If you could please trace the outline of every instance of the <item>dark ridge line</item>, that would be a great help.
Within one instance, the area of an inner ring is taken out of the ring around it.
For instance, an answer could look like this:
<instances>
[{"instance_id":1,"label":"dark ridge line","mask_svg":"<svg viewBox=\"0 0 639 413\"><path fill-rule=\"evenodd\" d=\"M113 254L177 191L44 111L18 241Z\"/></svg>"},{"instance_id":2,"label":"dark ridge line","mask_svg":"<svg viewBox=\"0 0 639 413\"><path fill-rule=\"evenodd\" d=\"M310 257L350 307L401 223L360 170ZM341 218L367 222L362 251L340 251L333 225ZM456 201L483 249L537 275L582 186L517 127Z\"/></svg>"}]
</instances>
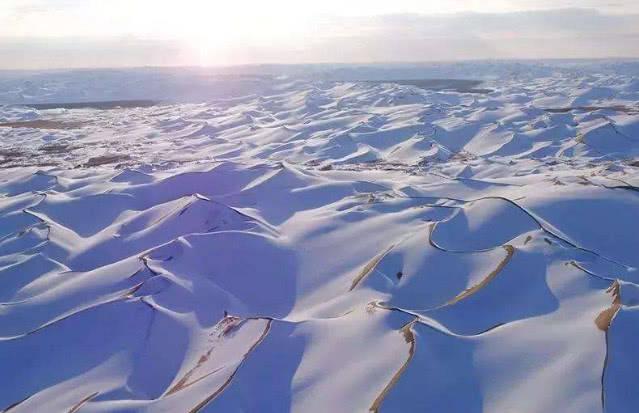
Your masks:
<instances>
[{"instance_id":1,"label":"dark ridge line","mask_svg":"<svg viewBox=\"0 0 639 413\"><path fill-rule=\"evenodd\" d=\"M399 381L404 373L408 368L410 363L414 357L416 349L416 342L415 333L412 328L416 320L412 320L402 327L400 331L404 336L405 341L410 344L409 349L408 357L399 369L395 373L373 402L368 412L378 413L383 402Z\"/></svg>"},{"instance_id":2,"label":"dark ridge line","mask_svg":"<svg viewBox=\"0 0 639 413\"><path fill-rule=\"evenodd\" d=\"M435 229L438 223L443 222L447 222L448 220L440 221L433 222L429 225L428 236L428 241L431 246L436 249L443 252L455 254L475 254L491 252L503 247L503 245L496 245L498 246L483 249L471 250L450 250L440 246L434 241L432 236Z\"/></svg>"},{"instance_id":3,"label":"dark ridge line","mask_svg":"<svg viewBox=\"0 0 639 413\"><path fill-rule=\"evenodd\" d=\"M439 330L430 324L426 322L423 318L420 318L416 321L420 324L432 330L442 333L451 337L458 338L472 338L479 337L483 335L491 332L494 330L512 323L513 322L501 322L472 334L467 334L467 335L451 332L452 333L447 333L443 331Z\"/></svg>"},{"instance_id":4,"label":"dark ridge line","mask_svg":"<svg viewBox=\"0 0 639 413\"><path fill-rule=\"evenodd\" d=\"M143 272L145 269L149 271L150 271L148 268L143 265L142 268L141 268L136 271L131 275L128 277L127 278L127 279L131 279L135 277L139 274L143 273ZM151 274L154 275L158 275L156 274ZM140 258L139 258L140 260L142 259Z\"/></svg>"},{"instance_id":5,"label":"dark ridge line","mask_svg":"<svg viewBox=\"0 0 639 413\"><path fill-rule=\"evenodd\" d=\"M424 318L421 314L408 310L392 306L388 306L384 303L379 301L374 301L368 305L387 311L395 311L413 317L414 321L436 332L452 338L472 338L481 336L503 326L510 324L514 321L496 324L477 333L469 334L459 334L449 330L445 331L438 327L431 324L428 319Z\"/></svg>"},{"instance_id":6,"label":"dark ridge line","mask_svg":"<svg viewBox=\"0 0 639 413\"><path fill-rule=\"evenodd\" d=\"M483 80L465 79L437 78L423 78L421 79L395 79L369 80L353 81L358 83L371 84L375 86L386 84L393 84L401 86L412 86L427 91L437 92L450 91L458 93L487 94L494 92L494 89L484 88L476 88L484 82ZM392 99L398 96L391 96Z\"/></svg>"},{"instance_id":7,"label":"dark ridge line","mask_svg":"<svg viewBox=\"0 0 639 413\"><path fill-rule=\"evenodd\" d=\"M69 413L77 413L82 406L99 394L99 392L96 392L83 399L69 410ZM70 317L79 313L83 311L93 309L105 304L109 304L114 302L117 300L113 300L113 301L101 303L92 307L84 309L69 315L53 322L50 325L54 323ZM35 393L13 404L2 410L2 413L8 412L37 394ZM154 308L144 300L144 296L139 299L145 304L149 305L152 310L155 311L155 308ZM33 331L34 332L47 326L46 325ZM23 335L23 337L32 333L30 332Z\"/></svg>"},{"instance_id":8,"label":"dark ridge line","mask_svg":"<svg viewBox=\"0 0 639 413\"><path fill-rule=\"evenodd\" d=\"M300 324L314 320L329 320L341 318L345 316L354 312L354 309L350 309L338 315L334 316L319 318L311 318L299 321L291 321L284 319L276 317L268 316L250 316L242 318L245 320L269 320L275 322L287 323Z\"/></svg>"},{"instance_id":9,"label":"dark ridge line","mask_svg":"<svg viewBox=\"0 0 639 413\"><path fill-rule=\"evenodd\" d=\"M500 246L494 247L489 250L473 252L471 253L477 253L491 251L501 248L506 249L506 255L493 271L492 271L477 284L466 289L448 301L438 306L420 311L428 312L437 310L454 305L468 297L473 295L482 289L494 279L499 274L512 258L517 249L509 244ZM379 254L370 261L366 265L360 274L355 280L349 292L353 290L356 286L373 272L381 261L396 245L391 245L385 252ZM465 252L449 251L432 244L431 237L429 233L429 242L436 248L444 252L459 253L467 253ZM431 233L434 225L430 225Z\"/></svg>"},{"instance_id":10,"label":"dark ridge line","mask_svg":"<svg viewBox=\"0 0 639 413\"><path fill-rule=\"evenodd\" d=\"M621 179L617 178L612 178L605 176L599 176L602 178L614 181L620 182L624 185L613 186L602 184L598 184L589 179L585 175L580 175L576 177L580 177L586 184L593 186L612 190L619 189L635 191L639 192L639 187L632 185Z\"/></svg>"},{"instance_id":11,"label":"dark ridge line","mask_svg":"<svg viewBox=\"0 0 639 413\"><path fill-rule=\"evenodd\" d=\"M448 176L435 172L428 171L428 174L449 180L456 181L468 181L480 183L497 186L502 187L524 187L527 185L523 184L506 183L500 182L492 182L480 179L460 177L456 177Z\"/></svg>"},{"instance_id":12,"label":"dark ridge line","mask_svg":"<svg viewBox=\"0 0 639 413\"><path fill-rule=\"evenodd\" d=\"M237 367L226 381L213 393L194 407L189 410L189 413L197 413L217 398L222 392L226 390L231 383L235 376L239 371L244 364L248 357L263 341L271 330L272 320L267 320L267 324L262 334L258 339L249 349L245 354L240 362Z\"/></svg>"},{"instance_id":13,"label":"dark ridge line","mask_svg":"<svg viewBox=\"0 0 639 413\"><path fill-rule=\"evenodd\" d=\"M198 193L194 193L177 199L186 199L185 205L179 206L162 217L150 224L152 226L160 223L172 216L176 214L181 217L185 213L199 200L223 207L223 208L227 208L244 217L249 218L244 214L242 214L238 211L223 203L216 201Z\"/></svg>"},{"instance_id":14,"label":"dark ridge line","mask_svg":"<svg viewBox=\"0 0 639 413\"><path fill-rule=\"evenodd\" d=\"M197 193L195 193L181 198L195 197L204 201L213 203L229 209L249 221L253 221L261 225L272 235L279 235L279 232L269 224L266 223L261 220L243 213L235 208L220 202L208 198ZM51 227L52 223L41 217L39 212L30 210L30 208L36 207L46 199L47 193L38 193L38 195L42 195L43 199L31 206L22 210L22 212L37 219L39 223L45 225L47 229L46 241L31 248L34 250L39 250L45 244L50 242ZM161 222L181 209L180 215L191 206L194 201L190 201L184 206L176 208L171 212L153 223L153 225ZM156 275L160 274L149 268L147 264L146 257L141 257L147 269ZM0 238L0 242L16 234L15 232ZM53 224L60 226L72 232L77 235L74 231L53 221ZM38 224L34 224L18 232L25 231L35 227ZM169 241L168 243L172 242L183 236L187 236L192 234L186 234ZM149 250L151 251L162 245L157 245ZM208 229L207 233L213 232ZM123 194L129 196L133 196L130 194ZM30 251L30 249L22 252Z\"/></svg>"},{"instance_id":15,"label":"dark ridge line","mask_svg":"<svg viewBox=\"0 0 639 413\"><path fill-rule=\"evenodd\" d=\"M474 295L488 285L505 267L510 261L518 249L509 244L507 244L501 247L506 250L507 254L498 264L496 268L492 271L478 283L466 289L445 304L442 308L454 305Z\"/></svg>"},{"instance_id":16,"label":"dark ridge line","mask_svg":"<svg viewBox=\"0 0 639 413\"><path fill-rule=\"evenodd\" d=\"M498 324L475 335L469 336L464 336L448 334L426 323L418 316L403 326L400 330L404 335L405 340L410 343L409 354L407 359L397 372L394 375L374 401L369 409L369 412L378 413L383 402L399 381L407 369L414 356L416 349L416 338L413 328L416 323L423 325L437 332L442 333L455 338L475 337L489 332L504 325L504 323ZM404 311L400 309L389 309L402 312ZM383 307L377 307L380 308L387 309Z\"/></svg>"},{"instance_id":17,"label":"dark ridge line","mask_svg":"<svg viewBox=\"0 0 639 413\"><path fill-rule=\"evenodd\" d=\"M30 225L22 230L9 234L8 234L0 239L0 243L4 241L10 237L15 235L19 237L24 236L27 232L32 230L38 226L36 225L43 225L46 229L47 233L44 241L36 245L21 252L22 254L29 253L37 251L39 253L44 246L51 242L50 238L51 232L51 224L27 208L22 210L22 213L26 214L35 218L39 221L39 223ZM33 206L36 206L44 200L44 197L42 200Z\"/></svg>"},{"instance_id":18,"label":"dark ridge line","mask_svg":"<svg viewBox=\"0 0 639 413\"><path fill-rule=\"evenodd\" d=\"M275 235L279 235L279 232L271 225L257 218L244 213L233 207L222 202L215 200L196 192L179 198L174 199L174 200L186 198L196 198L200 200L224 207L236 213L248 221L253 221L261 225ZM179 217L188 210L196 200L190 199L184 206L178 207L164 216L155 221L152 225L162 222L170 216L178 213ZM175 241L174 239L168 242ZM131 194L126 194L131 196ZM185 234L185 236L190 234Z\"/></svg>"},{"instance_id":19,"label":"dark ridge line","mask_svg":"<svg viewBox=\"0 0 639 413\"><path fill-rule=\"evenodd\" d=\"M208 361L215 347L215 344L204 353L193 367L182 376L182 377L177 383L170 387L162 397L166 397L183 390L193 385L215 373L223 369L226 366L221 366L206 374L194 380L189 382L189 380L202 365ZM238 319L237 317L225 316L212 329L220 328L221 332L217 337L225 336L232 331L238 329L250 319ZM224 324L226 320L230 321L225 326ZM234 324L233 321L240 321Z\"/></svg>"},{"instance_id":20,"label":"dark ridge line","mask_svg":"<svg viewBox=\"0 0 639 413\"><path fill-rule=\"evenodd\" d=\"M193 195L188 195L175 199L177 200L186 199L185 205L175 207L170 211L159 218L150 223L146 228L150 228L159 224L167 220L171 217L177 214L180 216L187 211L194 201L192 200ZM147 211L149 209L153 208L153 206L151 207L139 212ZM162 204L156 204L155 206ZM132 194L131 196L135 198Z\"/></svg>"},{"instance_id":21,"label":"dark ridge line","mask_svg":"<svg viewBox=\"0 0 639 413\"><path fill-rule=\"evenodd\" d=\"M143 264L143 265L153 276L162 275L162 273L152 269L148 262L149 258L148 253L139 257L139 258Z\"/></svg>"},{"instance_id":22,"label":"dark ridge line","mask_svg":"<svg viewBox=\"0 0 639 413\"><path fill-rule=\"evenodd\" d=\"M47 191L52 189L51 188L54 186L59 185L59 177L46 171L41 170L37 170L39 171L34 172L34 175L38 175L53 178L54 180L54 185L51 187L46 189ZM36 192L40 195L44 195L46 197L47 193L40 191Z\"/></svg>"},{"instance_id":23,"label":"dark ridge line","mask_svg":"<svg viewBox=\"0 0 639 413\"><path fill-rule=\"evenodd\" d=\"M0 302L0 306L8 306L6 307L13 306L23 304L28 302L31 298L27 299L26 299L18 301Z\"/></svg>"},{"instance_id":24,"label":"dark ridge line","mask_svg":"<svg viewBox=\"0 0 639 413\"><path fill-rule=\"evenodd\" d=\"M31 210L27 208L26 208L22 210L22 212L37 219L42 224L46 226L47 230L47 234L46 241L49 242L50 240L51 224L52 223L39 216L39 213ZM34 225L32 225L27 228L30 229L34 227ZM54 223L58 226L60 224Z\"/></svg>"},{"instance_id":25,"label":"dark ridge line","mask_svg":"<svg viewBox=\"0 0 639 413\"><path fill-rule=\"evenodd\" d=\"M618 129L617 124L615 120L604 114L604 118L608 121L610 125L616 133L632 143L636 143L636 139L632 138L624 133L623 133Z\"/></svg>"},{"instance_id":26,"label":"dark ridge line","mask_svg":"<svg viewBox=\"0 0 639 413\"><path fill-rule=\"evenodd\" d=\"M602 412L606 413L606 407L605 386L605 377L607 369L608 364L609 352L609 341L608 330L606 330L604 334L605 340L605 354L601 377L601 396Z\"/></svg>"},{"instance_id":27,"label":"dark ridge line","mask_svg":"<svg viewBox=\"0 0 639 413\"><path fill-rule=\"evenodd\" d=\"M578 263L574 260L570 260L569 264L587 274L588 275L596 278L603 281L609 281L613 282L617 280L614 278L610 278L603 276L597 274L591 271L590 271L583 267Z\"/></svg>"},{"instance_id":28,"label":"dark ridge line","mask_svg":"<svg viewBox=\"0 0 639 413\"><path fill-rule=\"evenodd\" d=\"M253 221L261 225L275 235L280 235L279 231L274 227L270 224L257 218L244 213L233 207L229 205L213 199L207 197L198 193L194 193L192 196L197 198L206 202L210 202L214 204L220 205L231 210L242 217L248 221ZM192 205L187 205L186 209L187 208Z\"/></svg>"},{"instance_id":29,"label":"dark ridge line","mask_svg":"<svg viewBox=\"0 0 639 413\"><path fill-rule=\"evenodd\" d=\"M169 390L163 397L168 397L180 391L185 390L194 385L216 373L222 370L225 366L221 366L208 373L207 373L200 377L186 384L179 386L179 388L177 384L173 387L169 389ZM188 374L190 373L195 370L193 370L186 373ZM194 369L198 367L196 366ZM209 349L212 350L214 349Z\"/></svg>"},{"instance_id":30,"label":"dark ridge line","mask_svg":"<svg viewBox=\"0 0 639 413\"><path fill-rule=\"evenodd\" d=\"M120 298L125 299L129 299L135 297L135 293L143 286L146 281L146 280L143 281L135 285L129 289Z\"/></svg>"},{"instance_id":31,"label":"dark ridge line","mask_svg":"<svg viewBox=\"0 0 639 413\"><path fill-rule=\"evenodd\" d=\"M615 121L605 114L602 118L608 121L608 125L612 128L615 133L631 143L636 142L635 139L631 138L618 130ZM598 149L591 144L586 141L585 140L583 135L579 134L576 138L577 143L581 144L590 148L596 152L602 157L605 157L607 154ZM611 152L614 153L619 153L617 152ZM600 126L604 127L605 125Z\"/></svg>"},{"instance_id":32,"label":"dark ridge line","mask_svg":"<svg viewBox=\"0 0 639 413\"><path fill-rule=\"evenodd\" d=\"M140 297L139 296L139 301L143 304L150 308L152 312L152 316L148 326L145 335L144 342L145 346L147 344L150 337L152 328L157 314L157 310L155 306L147 301L144 296Z\"/></svg>"},{"instance_id":33,"label":"dark ridge line","mask_svg":"<svg viewBox=\"0 0 639 413\"><path fill-rule=\"evenodd\" d=\"M542 230L547 234L556 239L563 242L571 247L594 255L614 264L627 268L631 268L628 265L618 262L599 253L580 246L569 240L557 234L543 225L540 220L525 208L521 206L514 201L508 198L500 196L488 196L466 201L454 198L440 197L440 199L447 199L452 201L461 202L465 204L489 199L497 199L505 201L513 205L533 220L538 226ZM459 252L480 252L490 250L489 248L485 250L456 251ZM446 222L447 220L434 222L434 226L442 222ZM408 197L411 198L420 198L418 197ZM451 253L455 251L447 251Z\"/></svg>"},{"instance_id":34,"label":"dark ridge line","mask_svg":"<svg viewBox=\"0 0 639 413\"><path fill-rule=\"evenodd\" d=\"M250 316L241 319L241 322L233 328L237 328L247 321L256 320L267 321L267 326L262 334L258 339L245 354L240 364L225 383L214 393L191 410L188 412L196 412L205 407L221 393L228 386L239 369L243 365L249 354L253 352L256 347L263 341L270 330L273 322L282 322L287 323L288 321L278 318L267 316ZM187 388L201 381L223 369L225 367L220 367L187 384L176 389L177 386L174 386L167 391L161 398L167 397ZM349 311L334 317L323 318L322 320L340 318L353 312L353 310L349 310ZM143 300L145 304L150 306L152 305ZM193 370L198 367L197 364L196 366ZM187 375L192 372L190 370ZM213 350L212 347L209 352Z\"/></svg>"},{"instance_id":35,"label":"dark ridge line","mask_svg":"<svg viewBox=\"0 0 639 413\"><path fill-rule=\"evenodd\" d=\"M627 190L635 192L639 192L639 188L634 186L627 185L619 186L609 186L603 185L601 186L607 189L618 189Z\"/></svg>"},{"instance_id":36,"label":"dark ridge line","mask_svg":"<svg viewBox=\"0 0 639 413\"><path fill-rule=\"evenodd\" d=\"M26 250L19 251L19 254L26 255L31 255L31 256L42 253L42 249L49 243L49 239L45 239L33 246L25 249ZM25 234L23 234L19 236L23 236Z\"/></svg>"},{"instance_id":37,"label":"dark ridge line","mask_svg":"<svg viewBox=\"0 0 639 413\"><path fill-rule=\"evenodd\" d=\"M36 394L32 394L19 401L16 402L3 409L1 413L5 413L10 411L17 407L31 398Z\"/></svg>"},{"instance_id":38,"label":"dark ridge line","mask_svg":"<svg viewBox=\"0 0 639 413\"><path fill-rule=\"evenodd\" d=\"M639 187L632 185L624 180L618 178L604 177L607 179L617 181L622 183L624 185L618 186L607 186L603 185L605 188L610 189L622 189L626 190L639 191Z\"/></svg>"},{"instance_id":39,"label":"dark ridge line","mask_svg":"<svg viewBox=\"0 0 639 413\"><path fill-rule=\"evenodd\" d=\"M391 244L386 250L372 258L363 268L358 275L353 281L351 286L348 291L351 292L374 271L383 258L395 248L396 244Z\"/></svg>"},{"instance_id":40,"label":"dark ridge line","mask_svg":"<svg viewBox=\"0 0 639 413\"><path fill-rule=\"evenodd\" d=\"M608 328L605 331L605 349L606 351L602 370L601 381L601 393L602 411L605 413L606 409L605 386L605 378L607 370L609 359L609 331L612 326L614 320L623 306L621 303L611 318Z\"/></svg>"},{"instance_id":41,"label":"dark ridge line","mask_svg":"<svg viewBox=\"0 0 639 413\"><path fill-rule=\"evenodd\" d=\"M588 148L589 148L596 153L600 157L604 157L607 155L606 154L585 140L585 138L581 133L577 133L577 134L574 139L575 143L576 142L574 146L569 148L571 149L575 146L580 145L582 145ZM563 150L562 153L563 155Z\"/></svg>"},{"instance_id":42,"label":"dark ridge line","mask_svg":"<svg viewBox=\"0 0 639 413\"><path fill-rule=\"evenodd\" d=\"M129 277L132 278L145 268L153 275L148 279L150 279L156 276L163 276L167 274L155 270L148 264L149 256L148 257L149 250L145 255L139 257L143 264L145 266ZM242 318L245 320L266 320L282 322L287 323L292 322L281 318L269 316L248 316ZM334 319L342 317L351 313L355 310L351 309L339 315L330 317L316 318L320 320ZM164 262L170 260L174 257L170 257L162 261ZM302 320L301 322L308 321L306 320ZM146 280L139 284L143 284ZM175 241L174 240L168 243ZM140 288L141 286L137 287Z\"/></svg>"},{"instance_id":43,"label":"dark ridge line","mask_svg":"<svg viewBox=\"0 0 639 413\"><path fill-rule=\"evenodd\" d=\"M605 355L601 377L601 395L602 411L606 412L605 382L605 378L608 365L609 355L609 331L616 317L623 307L624 306L621 300L621 292L618 290L619 286L617 279L613 283L606 292L613 294L613 301L612 306L608 309L603 311L600 315L608 311L614 310L614 311L604 331L605 343ZM597 318L594 323L601 329L601 328L597 323ZM616 296L615 298L615 288L617 288Z\"/></svg>"},{"instance_id":44,"label":"dark ridge line","mask_svg":"<svg viewBox=\"0 0 639 413\"><path fill-rule=\"evenodd\" d=\"M378 205L383 204L389 201L400 199L414 199L418 200L425 199L442 199L435 197L415 197L407 196L397 192L392 193L386 198L380 198L374 197L374 193L368 193L369 195L373 195L373 200L365 203L356 205L356 206L369 205ZM434 208L457 209L461 209L463 206L442 205L440 204L424 203L419 204L408 208L416 208L429 207ZM362 193L359 195L366 195L366 193Z\"/></svg>"},{"instance_id":45,"label":"dark ridge line","mask_svg":"<svg viewBox=\"0 0 639 413\"><path fill-rule=\"evenodd\" d=\"M213 201L196 193L190 195L186 195L182 197L174 199L173 201L183 199L187 200L182 206L178 206L159 218L155 220L146 227L149 228L156 226L162 223L172 217L177 215L178 217L183 215L196 201L193 197L206 202L211 202L233 210L235 212L239 214L239 212L234 210L226 205L218 202ZM145 209L137 212L144 212L156 206L162 204L157 204ZM168 242L175 241L178 237ZM107 228L109 228L105 226L101 231ZM131 194L126 194L128 195L133 197ZM211 232L210 230L206 232Z\"/></svg>"},{"instance_id":46,"label":"dark ridge line","mask_svg":"<svg viewBox=\"0 0 639 413\"><path fill-rule=\"evenodd\" d=\"M39 200L38 200L33 204L27 207L23 208L23 212L30 209L31 208L37 207L46 200L49 194L47 192L37 191L31 191L32 194L43 197ZM10 196L12 197L22 195L20 194L16 195ZM52 175L50 175L55 177L57 181L57 176Z\"/></svg>"},{"instance_id":47,"label":"dark ridge line","mask_svg":"<svg viewBox=\"0 0 639 413\"><path fill-rule=\"evenodd\" d=\"M123 294L107 300L95 303L84 308L79 309L61 317L53 319L38 327L25 333L14 336L0 338L0 343L4 341L11 341L21 339L57 324L58 323L85 312L93 310L103 306L123 301L131 300L134 297L131 295L141 288L143 282L127 290Z\"/></svg>"},{"instance_id":48,"label":"dark ridge line","mask_svg":"<svg viewBox=\"0 0 639 413\"><path fill-rule=\"evenodd\" d=\"M19 301L9 302L0 302L0 306L10 306L23 304L28 302L42 294L37 294L39 295L32 296ZM58 276L66 276L74 274L83 273L82 271L67 270L69 271L63 271L56 274ZM131 279L144 270L144 268L140 268L140 269L126 279ZM134 292L147 280L145 280L141 283L136 285L132 288L137 288ZM52 259L48 257L47 258L59 264L58 261Z\"/></svg>"},{"instance_id":49,"label":"dark ridge line","mask_svg":"<svg viewBox=\"0 0 639 413\"><path fill-rule=\"evenodd\" d=\"M81 408L84 405L99 394L99 392L94 392L83 399L81 400L68 411L68 413L77 413Z\"/></svg>"},{"instance_id":50,"label":"dark ridge line","mask_svg":"<svg viewBox=\"0 0 639 413\"><path fill-rule=\"evenodd\" d=\"M634 106L622 105L600 106L589 106L575 106L552 108L542 108L543 111L549 113L566 113L574 111L591 112L602 110L610 110L618 112L628 113L636 113L639 109L632 107Z\"/></svg>"}]
</instances>

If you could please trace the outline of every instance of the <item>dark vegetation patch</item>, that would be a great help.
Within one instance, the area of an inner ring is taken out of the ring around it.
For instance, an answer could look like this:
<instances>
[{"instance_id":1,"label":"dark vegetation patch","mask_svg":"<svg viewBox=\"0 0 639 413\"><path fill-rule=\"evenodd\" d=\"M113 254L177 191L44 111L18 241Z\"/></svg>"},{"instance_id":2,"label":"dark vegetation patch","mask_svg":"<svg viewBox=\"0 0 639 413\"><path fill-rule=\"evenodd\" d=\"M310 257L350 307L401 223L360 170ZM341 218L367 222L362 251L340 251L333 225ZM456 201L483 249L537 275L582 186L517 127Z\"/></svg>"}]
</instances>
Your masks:
<instances>
[{"instance_id":1,"label":"dark vegetation patch","mask_svg":"<svg viewBox=\"0 0 639 413\"><path fill-rule=\"evenodd\" d=\"M38 119L40 120L21 121L0 123L0 127L21 128L48 129L57 129L62 130L75 129L79 128L87 122L71 121L50 120L46 119Z\"/></svg>"},{"instance_id":2,"label":"dark vegetation patch","mask_svg":"<svg viewBox=\"0 0 639 413\"><path fill-rule=\"evenodd\" d=\"M81 166L86 167L93 167L98 166L115 163L131 159L130 155L109 154L100 156L92 157L84 164Z\"/></svg>"},{"instance_id":3,"label":"dark vegetation patch","mask_svg":"<svg viewBox=\"0 0 639 413\"><path fill-rule=\"evenodd\" d=\"M24 105L38 110L59 109L111 109L155 106L159 102L152 100L114 100L112 101L77 102L45 103L39 103Z\"/></svg>"},{"instance_id":4,"label":"dark vegetation patch","mask_svg":"<svg viewBox=\"0 0 639 413\"><path fill-rule=\"evenodd\" d=\"M639 113L639 108L629 106L621 105L613 105L609 106L575 106L571 107L551 108L542 109L548 113L566 113L574 111L577 112L592 112L600 110L606 110L625 113L630 114L634 114Z\"/></svg>"},{"instance_id":5,"label":"dark vegetation patch","mask_svg":"<svg viewBox=\"0 0 639 413\"><path fill-rule=\"evenodd\" d=\"M493 92L493 89L481 88L476 87L484 82L479 80L463 79L404 79L402 80L365 81L369 83L379 84L384 83L393 83L401 85L415 86L425 90L440 91L454 91L462 93L472 93L485 94Z\"/></svg>"}]
</instances>

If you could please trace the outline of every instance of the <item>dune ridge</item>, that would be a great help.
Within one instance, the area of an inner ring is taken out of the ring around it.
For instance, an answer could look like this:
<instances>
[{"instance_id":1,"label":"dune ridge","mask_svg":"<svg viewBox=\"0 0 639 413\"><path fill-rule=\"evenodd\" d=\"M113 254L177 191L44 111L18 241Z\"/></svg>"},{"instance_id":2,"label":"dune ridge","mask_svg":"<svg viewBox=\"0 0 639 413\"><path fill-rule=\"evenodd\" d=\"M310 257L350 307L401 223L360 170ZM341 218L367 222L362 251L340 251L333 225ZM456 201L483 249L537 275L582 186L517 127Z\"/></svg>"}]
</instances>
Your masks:
<instances>
[{"instance_id":1,"label":"dune ridge","mask_svg":"<svg viewBox=\"0 0 639 413\"><path fill-rule=\"evenodd\" d=\"M181 79L200 83L172 101L165 96L95 95L88 84L84 100L59 108L55 102L72 102L81 94L83 77L56 73L36 77L27 86L0 77L0 102L13 103L0 106L0 367L12 373L0 381L0 407L3 411L136 412L174 411L207 412L443 411L450 412L630 412L639 402L634 395L639 295L639 220L639 121L637 81L626 72L594 65L574 68L518 64L516 74L503 67L476 66L476 78L467 65L449 67L450 75L435 79L392 78L392 69L381 79L354 79L357 69L306 76L235 76ZM134 72L141 92L157 82ZM95 102L148 102L99 106Z\"/></svg>"}]
</instances>

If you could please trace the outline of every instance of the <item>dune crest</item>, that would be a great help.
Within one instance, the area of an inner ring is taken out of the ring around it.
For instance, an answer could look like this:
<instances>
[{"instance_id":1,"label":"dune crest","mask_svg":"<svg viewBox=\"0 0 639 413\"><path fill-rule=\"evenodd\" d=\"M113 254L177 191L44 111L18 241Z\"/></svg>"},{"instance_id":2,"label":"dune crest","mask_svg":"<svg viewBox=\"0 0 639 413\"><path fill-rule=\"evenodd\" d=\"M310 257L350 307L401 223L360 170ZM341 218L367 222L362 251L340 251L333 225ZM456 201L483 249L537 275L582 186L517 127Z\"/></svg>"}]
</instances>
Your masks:
<instances>
[{"instance_id":1,"label":"dune crest","mask_svg":"<svg viewBox=\"0 0 639 413\"><path fill-rule=\"evenodd\" d=\"M49 411L306 412L628 412L639 404L636 388L639 338L639 196L639 88L625 65L493 62L444 64L435 68L320 68L310 74L193 75L194 71L175 72L164 91L150 71L99 72L102 91L83 74L60 72L32 75L28 83L0 76L0 368L7 373L0 381L0 410L15 412ZM430 69L438 78L418 78Z\"/></svg>"}]
</instances>

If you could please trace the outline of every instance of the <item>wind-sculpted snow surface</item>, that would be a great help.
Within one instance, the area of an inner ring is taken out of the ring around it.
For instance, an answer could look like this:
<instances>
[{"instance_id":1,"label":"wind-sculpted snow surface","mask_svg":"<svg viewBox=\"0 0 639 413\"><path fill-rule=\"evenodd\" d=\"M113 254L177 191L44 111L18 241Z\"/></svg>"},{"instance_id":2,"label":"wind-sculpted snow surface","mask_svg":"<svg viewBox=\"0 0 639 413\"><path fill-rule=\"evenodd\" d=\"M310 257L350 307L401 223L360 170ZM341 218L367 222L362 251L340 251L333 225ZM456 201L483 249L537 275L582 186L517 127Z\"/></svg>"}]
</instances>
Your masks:
<instances>
[{"instance_id":1,"label":"wind-sculpted snow surface","mask_svg":"<svg viewBox=\"0 0 639 413\"><path fill-rule=\"evenodd\" d=\"M188 87L190 103L166 102L166 96L106 94L111 99L160 99L157 104L47 109L10 105L0 106L0 409L11 412L367 412L634 412L637 408L639 321L639 105L639 82L624 70L556 67L553 72L530 66L529 72L494 77L470 89L426 88L433 81L382 82L263 76L224 80L225 90L205 96ZM43 76L28 84L5 78L1 96L50 103L55 96L98 102L101 96L81 95L81 76L64 82Z\"/></svg>"}]
</instances>

